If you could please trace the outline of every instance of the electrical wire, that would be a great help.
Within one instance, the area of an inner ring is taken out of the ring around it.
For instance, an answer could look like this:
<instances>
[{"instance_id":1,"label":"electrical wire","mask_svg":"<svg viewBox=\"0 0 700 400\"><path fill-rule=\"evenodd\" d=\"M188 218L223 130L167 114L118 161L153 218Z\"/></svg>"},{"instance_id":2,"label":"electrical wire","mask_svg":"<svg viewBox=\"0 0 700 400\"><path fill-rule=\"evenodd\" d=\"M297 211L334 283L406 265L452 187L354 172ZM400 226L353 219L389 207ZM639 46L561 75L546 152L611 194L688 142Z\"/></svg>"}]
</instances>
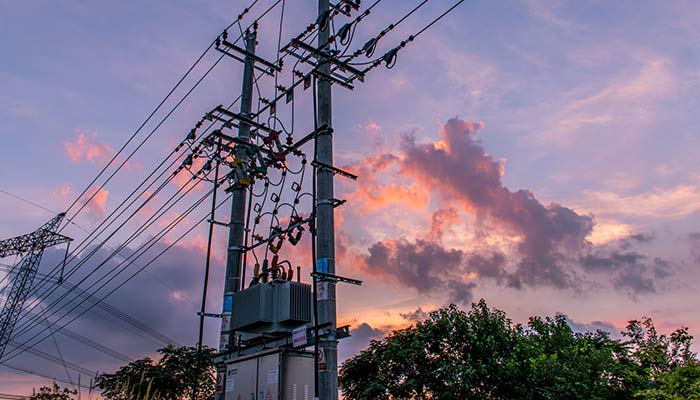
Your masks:
<instances>
[{"instance_id":1,"label":"electrical wire","mask_svg":"<svg viewBox=\"0 0 700 400\"><path fill-rule=\"evenodd\" d=\"M80 194L76 200L69 208L69 210L75 205L79 198L80 199L89 189L106 170L109 165L117 158L118 154L122 152L131 141L142 128L144 126L142 126L127 142L113 158L103 170L98 175L93 181L92 183L87 186L89 187ZM148 138L150 138L154 131L159 128L163 121L161 121L161 122L146 138L127 158L117 169L101 186L100 184L100 188L104 187L104 185L112 179L118 170L122 168L126 163L133 155L137 151L138 151ZM216 64L216 62L199 81L195 85L185 96L171 111L165 118L167 119L172 113L192 91L206 76ZM94 193L78 211L74 216L78 214L91 200L94 196ZM154 114L148 117L147 121L145 121L143 125L145 126L145 125L152 117L155 113L162 105L162 104L157 107L157 109L151 114ZM172 92L167 95L163 102L164 103L170 96L181 82L178 82L177 86L173 90ZM201 59L206 52L206 50L201 57L198 59L196 63L197 63L202 60ZM193 66L187 74L189 74L194 67L195 66ZM241 18L241 16L244 14L240 14L242 15L239 15L239 22ZM249 12L247 8L244 12L245 13ZM181 81L184 81L184 79L187 75L183 77ZM212 47L211 44L207 50L207 51ZM253 3L253 6L256 2L257 4L257 0ZM218 64L218 62L221 58L217 61Z\"/></svg>"},{"instance_id":2,"label":"electrical wire","mask_svg":"<svg viewBox=\"0 0 700 400\"><path fill-rule=\"evenodd\" d=\"M95 372L76 364L65 361L61 354L60 358L39 350L31 348L27 346L22 346L15 340L10 340L9 344L14 347L18 348L21 350L52 363L60 365L66 369L70 369L91 376L95 375ZM68 376L68 372L66 371L66 372Z\"/></svg>"},{"instance_id":3,"label":"electrical wire","mask_svg":"<svg viewBox=\"0 0 700 400\"><path fill-rule=\"evenodd\" d=\"M149 266L179 242L183 238L203 222L209 215L208 213L198 221L174 241L142 267L131 275L130 277L101 297L100 301L105 299L127 283L139 273ZM211 194L211 191L205 196L201 200L189 209L170 225L169 229L159 238L152 243L156 243L175 226L188 215L203 201ZM84 314L88 310L83 310L69 321L54 330L59 331L71 323ZM228 195L217 207L217 209L227 201L232 195ZM33 347L47 338L43 338L28 346ZM18 354L13 354L7 356L6 360L13 358ZM25 344L39 336L38 334L23 343ZM152 244L146 251L154 245Z\"/></svg>"},{"instance_id":4,"label":"electrical wire","mask_svg":"<svg viewBox=\"0 0 700 400\"><path fill-rule=\"evenodd\" d=\"M84 282L94 273L107 263L115 255L133 241L137 237L146 230L154 223L166 213L185 196L196 187L199 182L189 188L174 202L168 205L168 203L180 193L187 185L180 188L176 194L172 197L146 221L146 223L142 226L133 234L114 252L96 267L95 267L91 273L75 285L78 286ZM125 262L122 262L104 275L95 282L92 283L92 287L98 284L110 274ZM56 306L66 297L68 293L66 293L57 300L51 303L46 309L49 310ZM67 307L70 302L69 302L56 310L55 313L62 309ZM136 253L133 252L126 260L127 260ZM22 327L27 330L26 326ZM188 184L192 182L193 181L189 181Z\"/></svg>"},{"instance_id":5,"label":"electrical wire","mask_svg":"<svg viewBox=\"0 0 700 400\"><path fill-rule=\"evenodd\" d=\"M363 75L380 65L383 60L386 64L387 68L390 69L395 65L398 53L402 49L409 43L413 41L421 34L431 27L465 1L464 0L460 0L416 33L409 36L398 45L391 49L382 56L369 62L361 63L353 63L353 65L363 65L372 64L363 71ZM357 77L353 77L350 81L352 82Z\"/></svg>"},{"instance_id":6,"label":"electrical wire","mask_svg":"<svg viewBox=\"0 0 700 400\"><path fill-rule=\"evenodd\" d=\"M25 373L41 377L66 384L70 384L71 383L63 379L59 378L43 373L39 372L26 368L13 364L8 363L3 360L0 364L1 365L14 370ZM92 389L88 386L79 385L80 388L87 389Z\"/></svg>"},{"instance_id":7,"label":"electrical wire","mask_svg":"<svg viewBox=\"0 0 700 400\"><path fill-rule=\"evenodd\" d=\"M190 74L209 51L215 44L217 40L213 40L168 93L133 134L129 138L126 142L96 176L77 197L71 204L66 211L66 215L80 199L95 184L102 174L104 174L108 168L126 148L131 142L153 117ZM198 86L201 81L213 69L213 65L199 81L195 84L166 116L166 120L192 91ZM249 7L245 8L235 21L228 25L228 29L243 18L259 0L255 0ZM101 185L102 188L118 170L120 170L133 155L133 153L123 162L106 182ZM137 148L140 148L143 144L164 121L163 119L158 125ZM94 196L93 194L73 217L74 218ZM223 55L214 65L218 64ZM62 228L57 231L61 232Z\"/></svg>"},{"instance_id":8,"label":"electrical wire","mask_svg":"<svg viewBox=\"0 0 700 400\"><path fill-rule=\"evenodd\" d=\"M413 14L425 5L429 0L423 0L416 6L394 23L389 25L376 36L365 43L363 47L357 50L345 61L348 62L357 57L364 52L370 58L374 52L376 48L377 43L387 34L394 29Z\"/></svg>"},{"instance_id":9,"label":"electrical wire","mask_svg":"<svg viewBox=\"0 0 700 400\"><path fill-rule=\"evenodd\" d=\"M131 154L120 167L121 168L130 157L144 144L146 140L152 136L153 134L165 121L175 110L184 100L211 71L216 65L220 62L224 55L222 54L216 62L210 68L190 90L166 116L147 137ZM273 6L269 8L251 24L251 26L257 23L257 21L266 15L278 2L282 0L278 0ZM252 4L250 7L245 9L243 14L239 15L239 16L238 20L239 22L243 15L248 12L251 7L252 9ZM114 172L103 185L102 187L115 175L117 171ZM74 249L76 250L72 253L73 255L73 259L78 253L79 249ZM237 21L233 21L227 28L227 29L234 25ZM88 204L90 200L83 205L83 207L87 205ZM253 4L253 5L258 2L256 0ZM240 40L240 36L236 41ZM235 103L237 100L233 102ZM90 198L94 197L94 195ZM96 190L95 195L97 192ZM156 169L157 170L158 166Z\"/></svg>"},{"instance_id":10,"label":"electrical wire","mask_svg":"<svg viewBox=\"0 0 700 400\"><path fill-rule=\"evenodd\" d=\"M233 100L235 101L231 104L232 105L228 107L230 108L234 103L235 105L235 102L239 99Z\"/></svg>"},{"instance_id":11,"label":"electrical wire","mask_svg":"<svg viewBox=\"0 0 700 400\"><path fill-rule=\"evenodd\" d=\"M187 185L180 188L176 194L172 197L146 221L146 223L142 226L123 243L109 256L97 266L93 270L89 275L83 278L77 283L74 285L78 286L87 280L90 276L101 268L117 254L126 247L137 237L146 230L161 217L167 212L185 196L198 185L198 181L184 192L176 201L169 205L167 204L180 193ZM47 310L53 309L56 306L68 295L66 293L57 300L51 303L47 308ZM111 272L109 272L92 284L93 286L97 284ZM67 304L55 310L54 313L62 308L67 307ZM67 275L69 278L75 271L71 271ZM138 208L134 213L135 215L139 210ZM189 181L188 184L192 182L193 181ZM25 326L22 327L26 330Z\"/></svg>"},{"instance_id":12,"label":"electrical wire","mask_svg":"<svg viewBox=\"0 0 700 400\"><path fill-rule=\"evenodd\" d=\"M67 272L65 279L67 279L72 275L85 263L109 240L115 235L118 231L122 227L142 209L149 201L155 197L158 193L172 178L172 176L162 184L138 207L118 228L99 245L94 247L87 255L83 255L83 258L79 261L77 265ZM46 298L57 289L53 286L44 291L44 292L36 297L42 298ZM77 258L77 254L78 253L74 252L74 256L69 262ZM40 288L37 288L37 290L32 290L30 293L36 294ZM50 276L55 272L58 266L49 274ZM32 311L36 306L34 306L27 311ZM44 282L41 286L47 284ZM122 212L126 211L126 207ZM116 254L117 250L112 254ZM89 245L92 241L87 244ZM134 199L135 201L138 197ZM115 219L113 222L117 220Z\"/></svg>"}]
</instances>

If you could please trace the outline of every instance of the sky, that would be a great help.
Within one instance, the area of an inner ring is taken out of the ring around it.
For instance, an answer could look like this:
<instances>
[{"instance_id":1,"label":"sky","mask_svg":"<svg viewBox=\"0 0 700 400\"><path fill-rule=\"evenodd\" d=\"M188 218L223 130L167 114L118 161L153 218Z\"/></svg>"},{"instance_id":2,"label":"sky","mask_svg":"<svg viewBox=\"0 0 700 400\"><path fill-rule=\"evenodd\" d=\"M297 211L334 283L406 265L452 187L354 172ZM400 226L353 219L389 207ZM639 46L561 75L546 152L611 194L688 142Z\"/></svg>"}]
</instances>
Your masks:
<instances>
[{"instance_id":1,"label":"sky","mask_svg":"<svg viewBox=\"0 0 700 400\"><path fill-rule=\"evenodd\" d=\"M351 324L353 337L340 342L341 359L357 353L371 340L423 318L431 311L454 302L465 309L481 297L522 324L532 315L566 314L576 330L603 328L617 336L628 320L650 316L664 333L686 325L696 337L700 332L700 317L696 311L700 258L700 167L697 162L700 96L700 4L690 1L466 1L400 51L394 68L377 67L351 90L333 86L334 163L360 176L356 182L337 177L335 196L348 202L336 210L336 272L364 281L363 285L338 288L339 325ZM64 232L79 242L109 214L128 202L127 196L183 139L202 116L219 104L229 104L241 93L241 64L210 49L162 108L116 160L125 165L104 187L89 185L216 36L239 15L248 3L229 1L82 2L0 1L0 80L1 156L0 181L0 238L29 233L69 206L87 186L94 198L81 197L69 216L86 203ZM96 372L112 371L126 360L155 355L163 340L192 345L197 337L196 315L201 300L207 231L204 223L174 242L210 210L206 200L162 239L154 236L185 209L176 207L131 241L130 237L158 208L148 205L102 246L91 242L67 266L82 266L65 281L101 297L114 289L100 306L86 311L88 301L63 315L49 308L70 287L40 280L64 259L65 246L46 250L29 304L35 313L57 320L81 337L58 334L51 340L46 327L23 315L15 340L45 337L36 349ZM259 20L258 55L275 61L278 46L304 30L317 10L311 3L288 0L280 28L280 6ZM410 10L419 1L382 0L356 29L350 49L355 50ZM380 56L434 19L455 2L432 0L380 40L374 57ZM294 123L289 103L278 108L280 122L298 138L313 129L311 90L295 89ZM226 231L216 227L207 310L220 310ZM78 373L19 350L8 363L25 370L76 382ZM25 393L51 380L0 366L0 393ZM154 247L107 284L87 272L115 269L151 237ZM311 258L307 238L284 254L308 276ZM131 158L127 156L214 63L212 71ZM153 195L157 204L190 180L181 175L158 193L144 192L141 200ZM264 77L256 88L255 101L274 96L274 80ZM241 21L246 27L274 2L260 0ZM205 343L217 347L219 323L207 320ZM188 206L208 190L197 186L184 201ZM124 280L169 246L169 250L129 281ZM119 355L85 346L86 338L103 344ZM286 69L278 84L291 83L291 68ZM219 209L220 220L227 221L227 203ZM130 316L115 321L113 307ZM5 257L0 263L12 266L17 260ZM336 29L349 20L339 15Z\"/></svg>"}]
</instances>

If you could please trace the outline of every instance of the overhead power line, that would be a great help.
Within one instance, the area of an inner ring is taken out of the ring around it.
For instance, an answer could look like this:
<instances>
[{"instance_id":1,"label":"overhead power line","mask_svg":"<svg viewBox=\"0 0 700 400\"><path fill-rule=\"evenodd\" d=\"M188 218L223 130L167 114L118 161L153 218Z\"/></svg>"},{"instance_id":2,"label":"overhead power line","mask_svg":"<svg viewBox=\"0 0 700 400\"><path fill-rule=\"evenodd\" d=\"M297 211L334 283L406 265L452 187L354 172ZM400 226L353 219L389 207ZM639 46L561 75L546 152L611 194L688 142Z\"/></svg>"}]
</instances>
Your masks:
<instances>
[{"instance_id":1,"label":"overhead power line","mask_svg":"<svg viewBox=\"0 0 700 400\"><path fill-rule=\"evenodd\" d=\"M149 266L179 242L183 238L203 222L207 218L208 214L199 220L168 246L125 280L105 294L99 300L103 300L122 287L139 273ZM138 259L157 243L183 219L186 217L213 192L210 191L184 213L171 223L163 233L151 240L149 245L140 252L135 252L136 256L135 259ZM46 337L40 339L31 344L28 343L38 338L43 333L39 332L21 344L25 345L34 346L46 339ZM59 331L81 316L92 307L88 307L81 311L75 316L55 330ZM52 322L52 326L56 324L59 320L66 318L69 314L77 309L82 303L75 306L56 321ZM14 358L19 353L8 353L6 360ZM218 208L231 197L229 194L217 207ZM107 284L117 276L115 275L103 284ZM125 270L128 264L121 271Z\"/></svg>"},{"instance_id":2,"label":"overhead power line","mask_svg":"<svg viewBox=\"0 0 700 400\"><path fill-rule=\"evenodd\" d=\"M25 373L41 377L66 384L72 384L64 379L53 376L27 368L19 366L15 364L6 362L7 361L2 361L0 364L1 365L14 370ZM77 385L83 389L91 389L91 387L83 385Z\"/></svg>"},{"instance_id":3,"label":"overhead power line","mask_svg":"<svg viewBox=\"0 0 700 400\"><path fill-rule=\"evenodd\" d=\"M81 197L85 195L101 176L106 172L109 167L127 147L180 86L201 61L214 45L216 41L212 41L167 94L163 99L129 138L125 143L114 155L110 160L68 207L66 214L74 207ZM103 187L131 158L134 154L172 114L192 92L219 62L220 58L214 64L195 84L183 97L153 130L117 168L115 172L99 187ZM257 0L255 0L251 6L246 8L226 29L241 21L244 16L248 13L257 2ZM77 212L73 215L72 219L91 201L94 196L94 193ZM239 37L236 41L240 40Z\"/></svg>"}]
</instances>

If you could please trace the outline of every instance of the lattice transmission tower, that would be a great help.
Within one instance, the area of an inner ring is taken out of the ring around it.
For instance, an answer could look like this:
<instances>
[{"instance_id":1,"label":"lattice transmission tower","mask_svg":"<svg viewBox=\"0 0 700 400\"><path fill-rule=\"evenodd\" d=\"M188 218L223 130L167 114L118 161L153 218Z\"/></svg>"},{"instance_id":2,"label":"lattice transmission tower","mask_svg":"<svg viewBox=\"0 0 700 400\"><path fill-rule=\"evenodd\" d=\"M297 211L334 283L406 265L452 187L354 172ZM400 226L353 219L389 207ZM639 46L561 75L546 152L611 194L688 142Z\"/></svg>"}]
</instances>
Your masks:
<instances>
[{"instance_id":1,"label":"lattice transmission tower","mask_svg":"<svg viewBox=\"0 0 700 400\"><path fill-rule=\"evenodd\" d=\"M18 271L11 280L0 291L0 304L1 308L0 315L0 362L7 345L10 340L13 330L22 310L43 255L46 248L70 242L72 239L56 232L66 213L61 213L39 228L31 233L0 241L0 258L16 255L23 255L22 259L14 268Z\"/></svg>"}]
</instances>

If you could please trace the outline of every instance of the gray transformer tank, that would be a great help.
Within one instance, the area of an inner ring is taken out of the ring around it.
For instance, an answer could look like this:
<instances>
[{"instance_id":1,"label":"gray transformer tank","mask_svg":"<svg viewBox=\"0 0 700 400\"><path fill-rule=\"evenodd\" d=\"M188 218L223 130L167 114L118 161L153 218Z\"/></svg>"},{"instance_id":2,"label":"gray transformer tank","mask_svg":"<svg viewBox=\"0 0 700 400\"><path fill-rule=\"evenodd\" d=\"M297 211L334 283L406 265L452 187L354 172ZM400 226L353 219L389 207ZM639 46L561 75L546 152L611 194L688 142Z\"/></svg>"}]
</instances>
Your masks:
<instances>
[{"instance_id":1,"label":"gray transformer tank","mask_svg":"<svg viewBox=\"0 0 700 400\"><path fill-rule=\"evenodd\" d=\"M291 332L296 328L313 321L311 285L283 280L275 280L268 283L259 283L236 293L233 296L231 328L245 340L267 333Z\"/></svg>"}]
</instances>

